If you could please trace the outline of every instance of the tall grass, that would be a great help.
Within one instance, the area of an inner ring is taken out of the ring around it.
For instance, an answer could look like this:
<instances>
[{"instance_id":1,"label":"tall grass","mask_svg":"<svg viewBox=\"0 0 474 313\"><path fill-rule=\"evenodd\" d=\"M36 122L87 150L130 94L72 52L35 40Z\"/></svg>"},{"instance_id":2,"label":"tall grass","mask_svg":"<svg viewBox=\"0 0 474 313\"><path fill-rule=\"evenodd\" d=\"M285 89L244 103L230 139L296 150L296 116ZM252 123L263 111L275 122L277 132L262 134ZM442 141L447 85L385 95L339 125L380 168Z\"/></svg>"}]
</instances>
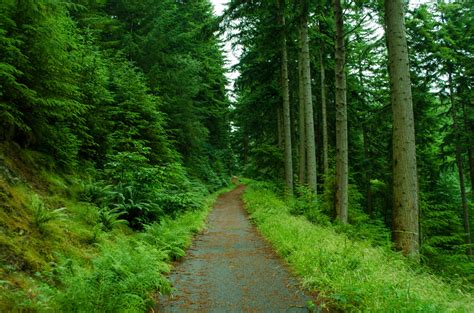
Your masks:
<instances>
[{"instance_id":1,"label":"tall grass","mask_svg":"<svg viewBox=\"0 0 474 313\"><path fill-rule=\"evenodd\" d=\"M401 256L385 247L374 247L369 241L354 240L343 233L337 233L333 227L313 224L304 217L291 215L290 208L271 191L254 185L250 184L244 195L246 208L264 236L269 239L277 251L291 266L302 279L305 286L317 292L319 299L327 308L348 311L387 312L468 312L474 309L474 299L472 295L457 290L436 276L428 274L416 264L411 264Z\"/></svg>"}]
</instances>

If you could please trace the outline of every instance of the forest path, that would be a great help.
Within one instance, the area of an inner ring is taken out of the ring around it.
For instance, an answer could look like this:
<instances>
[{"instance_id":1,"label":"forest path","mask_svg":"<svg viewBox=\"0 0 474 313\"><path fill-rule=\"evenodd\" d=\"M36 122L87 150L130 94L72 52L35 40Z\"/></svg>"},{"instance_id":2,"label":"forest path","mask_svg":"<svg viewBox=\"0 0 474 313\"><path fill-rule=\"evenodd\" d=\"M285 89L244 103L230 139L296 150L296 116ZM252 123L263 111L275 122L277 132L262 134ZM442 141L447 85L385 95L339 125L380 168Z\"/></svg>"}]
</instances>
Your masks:
<instances>
[{"instance_id":1,"label":"forest path","mask_svg":"<svg viewBox=\"0 0 474 313\"><path fill-rule=\"evenodd\" d=\"M179 263L170 275L170 279L175 290L171 297L162 296L158 305L158 311L163 312L308 312L306 304L311 298L304 294L298 286L296 281L289 273L279 258L250 222L244 209L241 197L245 187L241 186L219 197L208 219L208 227L206 232L197 236L183 261Z\"/></svg>"}]
</instances>

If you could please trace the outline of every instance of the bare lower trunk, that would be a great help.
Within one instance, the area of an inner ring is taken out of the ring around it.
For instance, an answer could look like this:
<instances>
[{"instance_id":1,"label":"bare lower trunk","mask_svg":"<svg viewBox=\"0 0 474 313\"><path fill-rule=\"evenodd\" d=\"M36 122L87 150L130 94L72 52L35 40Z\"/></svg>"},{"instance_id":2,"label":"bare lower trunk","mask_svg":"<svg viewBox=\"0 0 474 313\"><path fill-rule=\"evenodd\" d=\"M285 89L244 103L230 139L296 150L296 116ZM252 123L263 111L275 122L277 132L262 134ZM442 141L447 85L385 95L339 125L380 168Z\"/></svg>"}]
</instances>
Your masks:
<instances>
[{"instance_id":1,"label":"bare lower trunk","mask_svg":"<svg viewBox=\"0 0 474 313\"><path fill-rule=\"evenodd\" d=\"M372 202L371 178L371 174L368 167L370 158L369 153L369 145L367 131L366 126L363 126L363 134L364 156L364 163L368 166L365 170L365 182L366 190L365 195L366 201L365 205L367 214L371 216L373 215Z\"/></svg>"},{"instance_id":2,"label":"bare lower trunk","mask_svg":"<svg viewBox=\"0 0 474 313\"><path fill-rule=\"evenodd\" d=\"M306 152L305 117L305 103L304 88L302 74L302 62L301 49L299 52L298 73L299 75L299 181L302 186L306 183Z\"/></svg>"},{"instance_id":3,"label":"bare lower trunk","mask_svg":"<svg viewBox=\"0 0 474 313\"><path fill-rule=\"evenodd\" d=\"M312 98L310 64L307 18L307 10L302 10L303 12L300 17L300 39L302 75L302 82L304 90L305 110L305 124L307 165L307 181L309 186L316 195L317 193L317 181L316 152L315 141L314 120Z\"/></svg>"},{"instance_id":4,"label":"bare lower trunk","mask_svg":"<svg viewBox=\"0 0 474 313\"><path fill-rule=\"evenodd\" d=\"M336 64L335 69L335 84L336 90L335 94L336 102L336 188L335 205L337 217L339 221L345 224L348 222L348 144L347 121L347 108L346 89L345 66L345 57L344 34L341 0L334 0L334 13L336 26L335 55Z\"/></svg>"},{"instance_id":5,"label":"bare lower trunk","mask_svg":"<svg viewBox=\"0 0 474 313\"><path fill-rule=\"evenodd\" d=\"M291 195L293 192L293 174L292 155L291 132L290 107L289 92L288 69L287 65L288 61L286 41L284 6L284 0L278 0L279 12L279 22L282 29L280 37L281 53L281 86L282 92L283 114L284 152L285 176L286 191Z\"/></svg>"},{"instance_id":6,"label":"bare lower trunk","mask_svg":"<svg viewBox=\"0 0 474 313\"><path fill-rule=\"evenodd\" d=\"M321 96L322 118L322 125L323 147L323 174L326 175L328 174L328 142L327 123L327 119L326 96L326 81L325 76L324 53L324 43L321 44L319 51L320 70L321 90Z\"/></svg>"},{"instance_id":7,"label":"bare lower trunk","mask_svg":"<svg viewBox=\"0 0 474 313\"><path fill-rule=\"evenodd\" d=\"M283 128L282 124L283 124L282 114L282 110L280 106L277 109L277 123L278 141L278 145L279 149L283 149L284 144L283 143L284 138L283 133Z\"/></svg>"},{"instance_id":8,"label":"bare lower trunk","mask_svg":"<svg viewBox=\"0 0 474 313\"><path fill-rule=\"evenodd\" d=\"M248 163L248 157L249 141L248 136L244 131L243 138L243 160L244 168Z\"/></svg>"},{"instance_id":9,"label":"bare lower trunk","mask_svg":"<svg viewBox=\"0 0 474 313\"><path fill-rule=\"evenodd\" d=\"M471 201L474 201L474 161L473 150L470 146L468 149L469 173L470 173L471 191Z\"/></svg>"},{"instance_id":10,"label":"bare lower trunk","mask_svg":"<svg viewBox=\"0 0 474 313\"><path fill-rule=\"evenodd\" d=\"M414 121L409 65L403 7L403 0L384 0L385 11L386 35L388 52L391 99L393 115L393 236L396 248L402 251L404 255L418 258L419 252L419 206L415 140Z\"/></svg>"}]
</instances>

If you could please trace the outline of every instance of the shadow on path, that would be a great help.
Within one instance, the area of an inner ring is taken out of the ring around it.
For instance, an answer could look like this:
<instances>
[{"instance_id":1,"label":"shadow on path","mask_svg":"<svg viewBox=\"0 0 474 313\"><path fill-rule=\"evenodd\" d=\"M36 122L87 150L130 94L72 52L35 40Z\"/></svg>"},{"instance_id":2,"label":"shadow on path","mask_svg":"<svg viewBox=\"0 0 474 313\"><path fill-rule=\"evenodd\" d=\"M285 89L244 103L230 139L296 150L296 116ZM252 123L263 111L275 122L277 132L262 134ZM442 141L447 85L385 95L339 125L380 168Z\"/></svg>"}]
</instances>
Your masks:
<instances>
[{"instance_id":1,"label":"shadow on path","mask_svg":"<svg viewBox=\"0 0 474 313\"><path fill-rule=\"evenodd\" d=\"M250 222L243 208L241 197L245 187L240 186L232 191L224 194L219 197L208 220L208 228L206 232L197 236L183 261L179 263L170 275L170 279L175 290L172 296L161 296L158 306L159 312L307 312L306 302L312 298L305 295L298 286L296 280L292 278L281 261L269 245L257 232L255 228Z\"/></svg>"}]
</instances>

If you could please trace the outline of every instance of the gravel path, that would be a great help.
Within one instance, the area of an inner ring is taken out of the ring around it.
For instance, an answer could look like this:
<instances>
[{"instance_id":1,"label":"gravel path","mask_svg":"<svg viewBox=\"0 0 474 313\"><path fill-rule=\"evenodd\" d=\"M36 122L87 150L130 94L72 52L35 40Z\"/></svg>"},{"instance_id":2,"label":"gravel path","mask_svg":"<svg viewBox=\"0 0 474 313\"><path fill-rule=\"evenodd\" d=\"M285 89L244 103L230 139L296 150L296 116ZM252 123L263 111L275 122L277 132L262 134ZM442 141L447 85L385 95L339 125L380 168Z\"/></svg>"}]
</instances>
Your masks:
<instances>
[{"instance_id":1,"label":"gravel path","mask_svg":"<svg viewBox=\"0 0 474 313\"><path fill-rule=\"evenodd\" d=\"M161 296L158 306L159 312L307 312L306 303L310 298L303 293L280 260L273 251L267 242L263 240L249 220L243 208L241 196L245 187L241 186L232 191L222 195L218 199L212 212L209 217L207 231L196 238L186 257L176 267L170 275L171 282L175 290L171 297Z\"/></svg>"}]
</instances>

